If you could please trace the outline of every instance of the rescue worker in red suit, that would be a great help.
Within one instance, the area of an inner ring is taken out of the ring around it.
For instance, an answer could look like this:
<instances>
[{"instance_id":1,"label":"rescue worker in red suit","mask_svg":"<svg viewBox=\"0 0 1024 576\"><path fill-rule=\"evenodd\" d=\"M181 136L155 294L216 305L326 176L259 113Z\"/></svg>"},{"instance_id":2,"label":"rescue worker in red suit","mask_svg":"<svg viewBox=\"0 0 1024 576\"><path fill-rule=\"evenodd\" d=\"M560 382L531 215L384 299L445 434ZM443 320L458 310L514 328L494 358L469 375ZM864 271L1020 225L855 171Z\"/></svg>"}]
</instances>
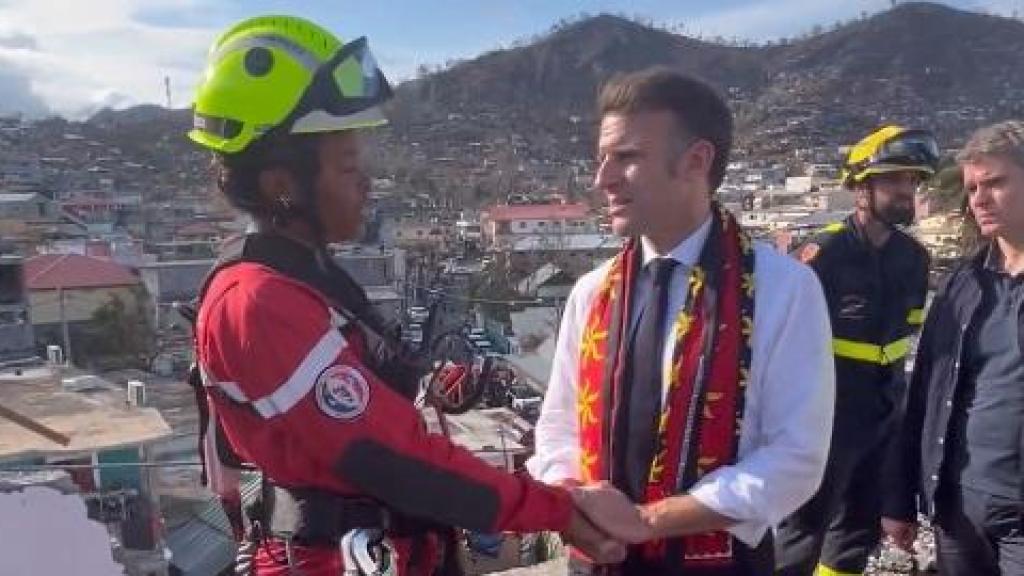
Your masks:
<instances>
[{"instance_id":1,"label":"rescue worker in red suit","mask_svg":"<svg viewBox=\"0 0 1024 576\"><path fill-rule=\"evenodd\" d=\"M326 244L357 238L370 181L360 165L360 131L384 123L379 106L392 92L361 38L345 45L319 26L299 18L271 16L248 19L227 30L214 44L196 100L192 140L213 151L218 186L230 203L251 215L254 226L236 257L218 265L203 286L196 328L197 363L212 415L209 436L220 436L240 460L254 464L263 475L272 517L263 516L262 537L246 570L259 575L300 574L307 576L360 573L343 561L345 550L339 539L357 528L378 529L383 537L372 549L388 574L437 574L436 529L453 526L483 531L556 531L603 563L621 560L624 550L575 510L570 492L493 468L441 435L429 434L402 384L385 376L402 358L380 361L379 349L392 343L377 332L365 293L327 257ZM210 450L211 485L223 496L231 493ZM308 281L304 277L334 279L340 287Z\"/></svg>"}]
</instances>

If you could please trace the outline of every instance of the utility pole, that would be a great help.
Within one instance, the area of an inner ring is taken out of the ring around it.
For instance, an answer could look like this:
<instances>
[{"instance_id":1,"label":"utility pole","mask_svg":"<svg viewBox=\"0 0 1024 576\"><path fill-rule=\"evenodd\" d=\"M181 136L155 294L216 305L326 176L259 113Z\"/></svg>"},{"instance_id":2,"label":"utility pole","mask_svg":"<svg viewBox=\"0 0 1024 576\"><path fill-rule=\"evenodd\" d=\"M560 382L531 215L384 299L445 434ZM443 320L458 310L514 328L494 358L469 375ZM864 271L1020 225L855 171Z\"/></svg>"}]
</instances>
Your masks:
<instances>
[{"instance_id":1,"label":"utility pole","mask_svg":"<svg viewBox=\"0 0 1024 576\"><path fill-rule=\"evenodd\" d=\"M62 285L58 287L59 307L59 317L62 328L63 342L64 346L65 364L70 366L71 362L71 348L68 323L67 321L65 309L65 293Z\"/></svg>"},{"instance_id":2,"label":"utility pole","mask_svg":"<svg viewBox=\"0 0 1024 576\"><path fill-rule=\"evenodd\" d=\"M506 472L512 472L513 466L508 455L508 451L505 439L505 429L503 424L499 424L497 430L500 439L503 464L503 467Z\"/></svg>"}]
</instances>

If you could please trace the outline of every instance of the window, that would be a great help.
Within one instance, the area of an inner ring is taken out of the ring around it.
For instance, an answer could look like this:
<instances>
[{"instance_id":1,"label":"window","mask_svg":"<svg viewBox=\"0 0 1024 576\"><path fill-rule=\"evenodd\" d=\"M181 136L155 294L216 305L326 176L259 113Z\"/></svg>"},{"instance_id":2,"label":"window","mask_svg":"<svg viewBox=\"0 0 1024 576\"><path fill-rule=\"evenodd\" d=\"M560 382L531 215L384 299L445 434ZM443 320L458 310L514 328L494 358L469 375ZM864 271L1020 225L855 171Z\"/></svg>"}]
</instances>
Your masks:
<instances>
[{"instance_id":1,"label":"window","mask_svg":"<svg viewBox=\"0 0 1024 576\"><path fill-rule=\"evenodd\" d=\"M16 304L23 301L23 269L19 263L18 265L6 265L0 266L0 304Z\"/></svg>"}]
</instances>

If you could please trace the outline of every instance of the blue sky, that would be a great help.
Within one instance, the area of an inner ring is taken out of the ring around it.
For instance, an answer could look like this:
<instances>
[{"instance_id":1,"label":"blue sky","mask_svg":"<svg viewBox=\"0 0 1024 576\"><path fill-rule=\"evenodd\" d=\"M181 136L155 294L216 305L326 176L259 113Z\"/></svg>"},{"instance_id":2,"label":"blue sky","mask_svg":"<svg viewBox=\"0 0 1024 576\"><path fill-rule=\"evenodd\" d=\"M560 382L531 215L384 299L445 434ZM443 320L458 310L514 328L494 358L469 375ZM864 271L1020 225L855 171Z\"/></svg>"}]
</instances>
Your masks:
<instances>
[{"instance_id":1,"label":"blue sky","mask_svg":"<svg viewBox=\"0 0 1024 576\"><path fill-rule=\"evenodd\" d=\"M205 50L219 31L243 17L266 13L286 13L309 17L347 39L366 34L387 75L395 79L410 78L420 64L438 64L452 58L467 58L547 31L559 19L586 13L612 12L647 17L658 23L681 25L688 35L735 37L759 41L801 34L816 24L824 25L889 8L891 0L854 0L822 2L811 0L634 0L630 1L528 0L498 2L483 0L364 0L360 1L175 0L0 0L0 112L53 113L81 117L103 106L123 107L144 102L164 103L163 77L171 77L173 106L187 106L202 68ZM945 4L1006 15L1024 14L1024 0L949 0Z\"/></svg>"}]
</instances>

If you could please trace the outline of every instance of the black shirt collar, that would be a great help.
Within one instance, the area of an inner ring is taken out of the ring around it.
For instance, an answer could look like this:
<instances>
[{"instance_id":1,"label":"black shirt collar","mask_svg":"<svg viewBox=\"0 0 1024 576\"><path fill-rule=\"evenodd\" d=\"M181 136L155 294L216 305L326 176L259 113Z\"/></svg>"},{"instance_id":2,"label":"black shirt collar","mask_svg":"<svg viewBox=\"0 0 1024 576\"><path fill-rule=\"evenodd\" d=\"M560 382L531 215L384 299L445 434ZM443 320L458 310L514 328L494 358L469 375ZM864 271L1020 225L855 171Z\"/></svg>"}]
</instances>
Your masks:
<instances>
[{"instance_id":1,"label":"black shirt collar","mask_svg":"<svg viewBox=\"0 0 1024 576\"><path fill-rule=\"evenodd\" d=\"M982 262L982 266L984 270L1001 273L1004 271L1001 252L998 246L995 242L990 242L988 246L985 250L985 254Z\"/></svg>"}]
</instances>

